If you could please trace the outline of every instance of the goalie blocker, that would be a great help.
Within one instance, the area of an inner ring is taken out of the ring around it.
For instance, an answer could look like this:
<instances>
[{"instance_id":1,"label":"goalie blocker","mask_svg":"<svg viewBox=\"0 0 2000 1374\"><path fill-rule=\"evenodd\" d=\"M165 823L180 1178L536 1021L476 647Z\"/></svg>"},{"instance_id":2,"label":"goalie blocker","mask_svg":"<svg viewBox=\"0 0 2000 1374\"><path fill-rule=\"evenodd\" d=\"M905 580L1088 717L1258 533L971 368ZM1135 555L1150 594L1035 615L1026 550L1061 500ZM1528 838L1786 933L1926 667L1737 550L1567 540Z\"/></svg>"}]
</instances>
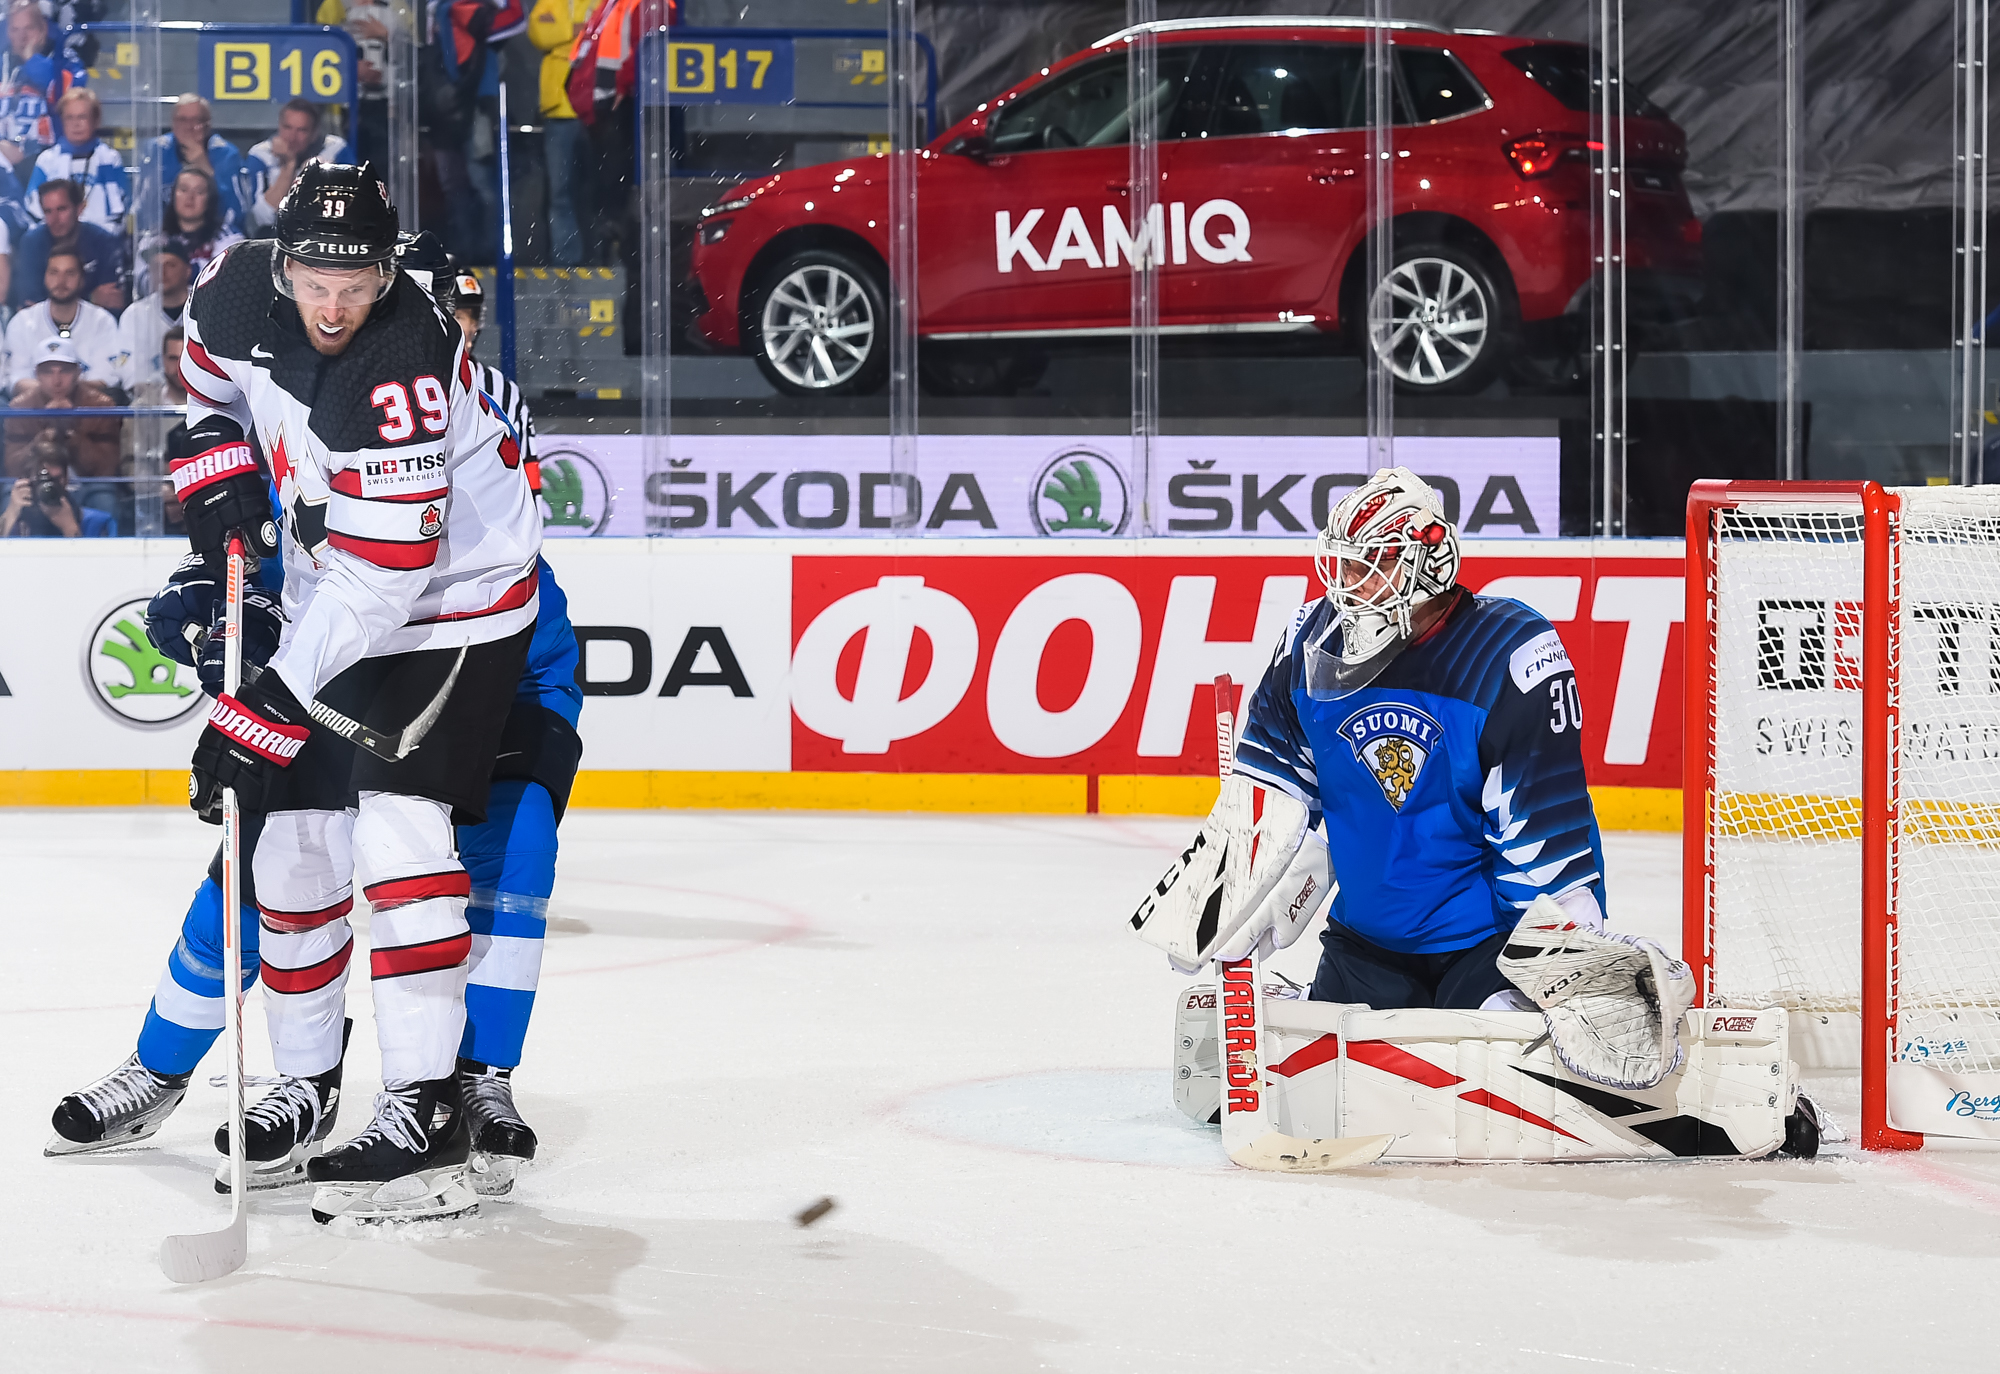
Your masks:
<instances>
[{"instance_id":1,"label":"goalie blocker","mask_svg":"<svg viewBox=\"0 0 2000 1374\"><path fill-rule=\"evenodd\" d=\"M1383 1163L1570 1161L1691 1158L1760 1158L1779 1152L1811 1158L1821 1139L1821 1116L1798 1088L1786 1010L1695 1009L1683 1015L1681 1064L1652 1088L1614 1091L1572 1072L1554 1052L1539 1013L1411 1009L1376 1011L1356 1005L1308 1001L1267 987L1262 1002L1268 1045L1264 1085L1273 1102L1276 1129L1292 1137L1323 1140L1392 1135ZM1176 1005L1175 1104L1197 1122L1217 1124L1222 1094L1216 985L1187 987Z\"/></svg>"}]
</instances>

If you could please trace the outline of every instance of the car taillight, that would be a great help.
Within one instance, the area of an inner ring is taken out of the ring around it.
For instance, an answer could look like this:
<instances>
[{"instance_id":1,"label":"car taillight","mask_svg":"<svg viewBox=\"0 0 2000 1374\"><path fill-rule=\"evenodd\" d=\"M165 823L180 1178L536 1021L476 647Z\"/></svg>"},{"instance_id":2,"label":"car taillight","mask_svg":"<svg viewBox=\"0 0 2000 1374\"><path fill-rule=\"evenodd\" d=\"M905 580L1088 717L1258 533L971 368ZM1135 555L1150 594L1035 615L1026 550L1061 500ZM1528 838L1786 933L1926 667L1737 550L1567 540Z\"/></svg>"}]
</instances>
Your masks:
<instances>
[{"instance_id":1,"label":"car taillight","mask_svg":"<svg viewBox=\"0 0 2000 1374\"><path fill-rule=\"evenodd\" d=\"M1702 241L1703 229L1702 222L1697 218L1691 216L1682 224L1682 236L1684 243L1693 246L1699 246Z\"/></svg>"},{"instance_id":2,"label":"car taillight","mask_svg":"<svg viewBox=\"0 0 2000 1374\"><path fill-rule=\"evenodd\" d=\"M1568 160L1584 161L1592 151L1602 151L1603 143L1569 134L1539 134L1512 141L1504 146L1505 154L1519 175L1526 179L1537 179L1551 174L1560 162Z\"/></svg>"}]
</instances>

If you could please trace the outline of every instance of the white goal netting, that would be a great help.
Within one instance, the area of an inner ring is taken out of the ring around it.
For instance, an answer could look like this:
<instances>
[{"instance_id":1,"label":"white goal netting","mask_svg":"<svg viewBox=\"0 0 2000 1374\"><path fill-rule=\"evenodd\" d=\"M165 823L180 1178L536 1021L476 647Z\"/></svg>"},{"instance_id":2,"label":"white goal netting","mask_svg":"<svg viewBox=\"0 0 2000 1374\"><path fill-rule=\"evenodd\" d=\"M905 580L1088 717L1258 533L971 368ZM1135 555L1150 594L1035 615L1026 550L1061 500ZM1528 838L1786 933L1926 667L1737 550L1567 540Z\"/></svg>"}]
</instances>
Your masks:
<instances>
[{"instance_id":1,"label":"white goal netting","mask_svg":"<svg viewBox=\"0 0 2000 1374\"><path fill-rule=\"evenodd\" d=\"M1857 504L1755 504L1716 513L1713 959L1718 999L1737 1004L1778 1004L1809 1012L1851 1012L1860 1009L1863 516ZM1900 950L1898 1058L1966 1072L2000 1072L2000 583L2000 489L1903 488L1898 560L1901 606L1891 634L1898 667L1900 817L1891 854Z\"/></svg>"}]
</instances>

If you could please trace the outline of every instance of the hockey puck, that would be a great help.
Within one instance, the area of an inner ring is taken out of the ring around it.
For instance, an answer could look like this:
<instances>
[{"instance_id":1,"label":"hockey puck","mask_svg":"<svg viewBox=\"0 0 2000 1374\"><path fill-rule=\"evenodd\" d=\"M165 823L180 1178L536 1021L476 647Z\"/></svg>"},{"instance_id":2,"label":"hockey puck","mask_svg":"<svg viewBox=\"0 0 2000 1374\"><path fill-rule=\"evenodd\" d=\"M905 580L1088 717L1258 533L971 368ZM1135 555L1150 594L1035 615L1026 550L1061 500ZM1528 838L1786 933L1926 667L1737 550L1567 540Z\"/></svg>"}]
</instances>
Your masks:
<instances>
[{"instance_id":1,"label":"hockey puck","mask_svg":"<svg viewBox=\"0 0 2000 1374\"><path fill-rule=\"evenodd\" d=\"M796 1224L802 1228L811 1226L834 1210L836 1203L831 1197L822 1197L795 1215Z\"/></svg>"}]
</instances>

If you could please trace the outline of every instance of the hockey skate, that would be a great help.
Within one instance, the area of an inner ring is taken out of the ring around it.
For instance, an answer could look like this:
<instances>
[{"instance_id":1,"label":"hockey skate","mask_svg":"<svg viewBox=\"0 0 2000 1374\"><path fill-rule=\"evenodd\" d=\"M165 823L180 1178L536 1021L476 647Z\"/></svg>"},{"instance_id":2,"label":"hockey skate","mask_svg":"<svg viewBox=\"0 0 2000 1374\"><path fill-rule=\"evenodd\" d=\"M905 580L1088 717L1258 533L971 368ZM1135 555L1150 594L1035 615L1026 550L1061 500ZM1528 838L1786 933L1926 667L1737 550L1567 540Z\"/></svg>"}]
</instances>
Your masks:
<instances>
[{"instance_id":1,"label":"hockey skate","mask_svg":"<svg viewBox=\"0 0 2000 1374\"><path fill-rule=\"evenodd\" d=\"M163 1076L146 1068L135 1053L113 1071L78 1092L65 1096L51 1116L55 1134L45 1147L44 1155L51 1157L100 1151L137 1144L155 1135L183 1098L193 1074Z\"/></svg>"},{"instance_id":2,"label":"hockey skate","mask_svg":"<svg viewBox=\"0 0 2000 1374\"><path fill-rule=\"evenodd\" d=\"M359 1135L305 1162L307 1178L317 1186L312 1205L313 1218L323 1225L341 1217L367 1223L439 1220L477 1213L478 1200L464 1180L469 1138L455 1076L386 1088L374 1098L375 1118Z\"/></svg>"},{"instance_id":3,"label":"hockey skate","mask_svg":"<svg viewBox=\"0 0 2000 1374\"><path fill-rule=\"evenodd\" d=\"M458 1061L458 1082L469 1135L469 1153L466 1179L474 1192L483 1197L507 1197L511 1192L521 1165L534 1158L538 1142L534 1131L521 1118L512 1100L511 1068L490 1066L461 1057Z\"/></svg>"},{"instance_id":4,"label":"hockey skate","mask_svg":"<svg viewBox=\"0 0 2000 1374\"><path fill-rule=\"evenodd\" d=\"M306 1159L318 1153L335 1125L339 1104L345 1051L354 1024L350 1018L344 1023L341 1060L323 1074L300 1078L282 1075L248 1079L248 1083L269 1089L245 1114L246 1189L253 1192L282 1188L304 1180ZM228 1194L230 1166L228 1126L217 1127L214 1146L223 1157L214 1180L217 1193Z\"/></svg>"}]
</instances>

